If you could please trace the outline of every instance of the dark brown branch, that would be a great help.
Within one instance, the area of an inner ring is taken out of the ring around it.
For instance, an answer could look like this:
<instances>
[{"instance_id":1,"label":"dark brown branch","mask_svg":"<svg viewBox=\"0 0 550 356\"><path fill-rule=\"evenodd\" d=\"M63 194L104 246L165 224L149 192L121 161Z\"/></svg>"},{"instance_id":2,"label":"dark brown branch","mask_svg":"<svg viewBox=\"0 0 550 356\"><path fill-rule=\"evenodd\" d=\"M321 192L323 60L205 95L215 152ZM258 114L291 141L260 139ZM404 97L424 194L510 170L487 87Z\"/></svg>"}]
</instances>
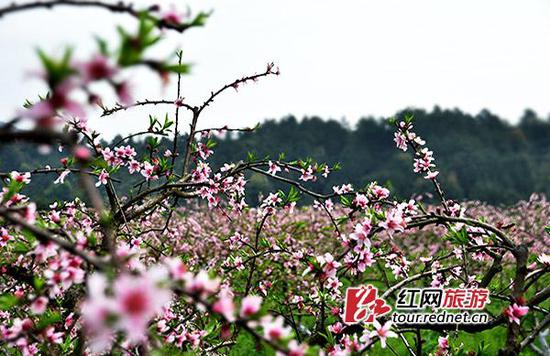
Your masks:
<instances>
[{"instance_id":1,"label":"dark brown branch","mask_svg":"<svg viewBox=\"0 0 550 356\"><path fill-rule=\"evenodd\" d=\"M256 127L250 128L252 127L240 128L230 128L226 126L222 127L212 128L197 130L196 129L195 134L196 134L204 132L218 131L235 132L254 132L256 129Z\"/></svg>"},{"instance_id":2,"label":"dark brown branch","mask_svg":"<svg viewBox=\"0 0 550 356\"><path fill-rule=\"evenodd\" d=\"M180 106L185 105L180 98L181 94L181 73L178 73L177 78L177 97L176 101L177 101L175 112L175 125L173 141L171 163L170 174L171 176L174 171L175 160L177 155L178 149L179 123L179 112ZM178 58L178 64L181 65L182 61L182 52L180 50L177 54Z\"/></svg>"},{"instance_id":3,"label":"dark brown branch","mask_svg":"<svg viewBox=\"0 0 550 356\"><path fill-rule=\"evenodd\" d=\"M102 270L105 266L104 263L95 257L89 255L79 249L72 243L55 234L49 232L39 228L27 222L16 214L12 213L7 208L0 207L0 216L4 217L8 221L13 224L17 225L31 232L37 239L43 243L52 242L68 252L80 257L89 263Z\"/></svg>"},{"instance_id":4,"label":"dark brown branch","mask_svg":"<svg viewBox=\"0 0 550 356\"><path fill-rule=\"evenodd\" d=\"M44 1L19 4L13 3L12 4L0 9L0 17L29 10L38 9L51 9L60 6L90 7L101 8L116 13L122 13L127 14L139 20L143 14L149 19L155 21L156 26L161 29L167 29L174 30L181 33L192 27L200 26L200 24L188 23L177 24L157 18L147 13L152 8L139 10L135 9L131 3L125 3L121 1L114 3L109 3L101 1L89 0L52 0L48 1Z\"/></svg>"},{"instance_id":5,"label":"dark brown branch","mask_svg":"<svg viewBox=\"0 0 550 356\"><path fill-rule=\"evenodd\" d=\"M211 93L210 97L199 107L198 112L199 116L203 110L213 102L216 97L226 90L233 87L236 91L240 85L250 81L256 81L261 78L271 75L279 75L279 70L274 68L274 64L270 62L267 66L266 70L262 73L244 77L236 80L231 83L225 85L221 88L216 91Z\"/></svg>"},{"instance_id":6,"label":"dark brown branch","mask_svg":"<svg viewBox=\"0 0 550 356\"><path fill-rule=\"evenodd\" d=\"M425 219L431 223L433 220L432 219L438 220L441 222L450 222L463 223L468 225L482 228L486 230L494 233L504 243L506 247L515 248L514 244L508 236L503 232L497 228L489 224L476 220L468 218L462 218L432 214L430 215L423 215L414 217L414 221Z\"/></svg>"},{"instance_id":7,"label":"dark brown branch","mask_svg":"<svg viewBox=\"0 0 550 356\"><path fill-rule=\"evenodd\" d=\"M531 332L520 344L520 348L523 349L531 344L536 338L539 334L539 333L543 331L550 326L550 314L548 314Z\"/></svg>"},{"instance_id":8,"label":"dark brown branch","mask_svg":"<svg viewBox=\"0 0 550 356\"><path fill-rule=\"evenodd\" d=\"M168 136L167 134L160 132L151 131L147 130L148 131L143 131L128 135L128 136L122 138L118 141L115 143L110 145L111 148L115 147L121 144L125 141L136 137L149 134L150 135L156 135L165 137Z\"/></svg>"},{"instance_id":9,"label":"dark brown branch","mask_svg":"<svg viewBox=\"0 0 550 356\"><path fill-rule=\"evenodd\" d=\"M38 143L48 144L52 144L57 142L69 145L75 143L77 138L75 134L70 133L68 134L51 130L38 129L25 131L14 131L10 129L3 130L5 129L0 130L0 143L14 142L19 141L26 141Z\"/></svg>"},{"instance_id":10,"label":"dark brown branch","mask_svg":"<svg viewBox=\"0 0 550 356\"><path fill-rule=\"evenodd\" d=\"M112 108L104 108L101 116L103 117L111 115L116 112L128 110L128 109L142 106L155 105L174 105L177 107L181 106L191 111L195 108L189 105L184 103L180 103L176 105L175 101L165 100L145 100L143 101L138 101L132 104L125 106L118 104Z\"/></svg>"}]
</instances>

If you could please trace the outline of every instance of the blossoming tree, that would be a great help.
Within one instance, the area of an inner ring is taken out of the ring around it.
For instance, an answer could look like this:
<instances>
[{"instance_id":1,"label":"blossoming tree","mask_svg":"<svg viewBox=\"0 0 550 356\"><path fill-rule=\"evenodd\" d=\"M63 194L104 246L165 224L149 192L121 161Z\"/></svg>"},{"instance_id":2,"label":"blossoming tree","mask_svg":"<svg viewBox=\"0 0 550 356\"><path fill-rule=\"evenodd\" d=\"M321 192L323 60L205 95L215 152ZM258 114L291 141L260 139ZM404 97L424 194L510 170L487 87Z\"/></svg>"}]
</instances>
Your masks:
<instances>
[{"instance_id":1,"label":"blossoming tree","mask_svg":"<svg viewBox=\"0 0 550 356\"><path fill-rule=\"evenodd\" d=\"M329 192L316 192L314 184L340 168L304 159L287 160L284 156L259 158L250 153L241 160L214 167L209 163L218 133L254 131L249 128L222 127L198 129L201 116L220 94L280 73L272 62L261 71L221 86L201 103L189 103L182 96L180 80L189 70L179 51L175 57L163 61L150 56L166 31L183 32L202 25L209 15L200 13L194 17L156 6L139 9L130 4L95 1L49 0L11 5L0 9L0 17L35 9L61 6L98 7L114 13L124 13L136 19L137 31L120 30L118 46L99 40L96 55L79 61L68 50L60 59L38 52L43 66L40 77L50 90L35 101L30 101L0 128L1 144L24 141L58 148L65 156L57 167L45 166L26 172L5 172L0 200L1 256L0 343L3 349L24 354L99 354L109 352L127 354L236 353L261 349L289 355L322 354L343 355L385 351L415 355L432 352L440 355L460 353L465 334L499 330L502 339L495 340L502 355L514 355L528 348L537 352L548 352L544 337L549 324L548 243L549 204L538 196L508 212L472 203L462 204L446 198L432 152L413 130L413 117L389 121L394 126L396 147L413 155L413 170L432 182L439 204L430 205L411 199L400 201L386 188L372 181L359 188L343 183ZM372 324L345 325L342 318L345 287L376 283L388 303L394 301L401 287L432 287L489 288L491 320L481 324L393 324L386 315L375 319ZM162 121L151 115L148 126L109 145L88 124L90 110L105 117L134 108L163 105L171 111ZM52 184L64 184L67 177L77 176L83 195L70 201L52 201L49 207L38 207L24 191L35 175L52 175ZM127 78L136 66L144 66L157 73L161 81L177 80L177 92L170 98L134 101ZM244 199L248 175L258 174L283 183L289 188L268 194L257 207L250 207ZM135 191L122 195L117 191L118 175L123 170L136 177ZM107 105L104 98L93 90L96 82L106 83L118 98L115 104ZM139 155L129 139L145 136L146 155ZM312 206L296 206L304 196L314 202ZM168 146L159 137L172 137ZM485 352L482 342L474 352Z\"/></svg>"}]
</instances>

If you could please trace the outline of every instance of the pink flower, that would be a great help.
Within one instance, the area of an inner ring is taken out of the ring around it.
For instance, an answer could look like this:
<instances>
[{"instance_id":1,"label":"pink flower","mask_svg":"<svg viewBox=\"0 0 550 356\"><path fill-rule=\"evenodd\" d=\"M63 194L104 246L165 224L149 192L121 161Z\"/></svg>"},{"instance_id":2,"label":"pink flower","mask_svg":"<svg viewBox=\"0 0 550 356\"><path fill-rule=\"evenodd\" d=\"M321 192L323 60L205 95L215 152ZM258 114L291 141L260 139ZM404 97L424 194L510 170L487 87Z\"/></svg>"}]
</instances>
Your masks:
<instances>
[{"instance_id":1,"label":"pink flower","mask_svg":"<svg viewBox=\"0 0 550 356\"><path fill-rule=\"evenodd\" d=\"M112 300L106 296L105 292L108 285L106 277L102 274L95 273L89 276L87 282L87 298L84 302L81 308L81 314L88 331L98 331L106 327L106 321L108 316L114 308Z\"/></svg>"},{"instance_id":2,"label":"pink flower","mask_svg":"<svg viewBox=\"0 0 550 356\"><path fill-rule=\"evenodd\" d=\"M67 169L63 171L54 182L54 184L64 184L64 182L65 178L69 175L71 171Z\"/></svg>"},{"instance_id":3,"label":"pink flower","mask_svg":"<svg viewBox=\"0 0 550 356\"><path fill-rule=\"evenodd\" d=\"M340 187L336 186L332 186L334 187L332 188L335 194L340 195L342 195L350 192L353 191L351 184L345 184Z\"/></svg>"},{"instance_id":4,"label":"pink flower","mask_svg":"<svg viewBox=\"0 0 550 356\"><path fill-rule=\"evenodd\" d=\"M115 85L115 90L120 100L123 104L128 105L132 103L133 99L131 94L131 90L130 85L126 82L122 82Z\"/></svg>"},{"instance_id":5,"label":"pink flower","mask_svg":"<svg viewBox=\"0 0 550 356\"><path fill-rule=\"evenodd\" d=\"M202 296L207 296L213 294L219 290L220 282L218 278L211 279L206 271L202 270L195 276L191 272L187 272L184 277L185 284L185 288L186 292L193 294L199 294Z\"/></svg>"},{"instance_id":6,"label":"pink flower","mask_svg":"<svg viewBox=\"0 0 550 356\"><path fill-rule=\"evenodd\" d=\"M329 326L328 329L328 330L334 334L339 334L343 331L343 327L342 323L338 322L337 322L334 324Z\"/></svg>"},{"instance_id":7,"label":"pink flower","mask_svg":"<svg viewBox=\"0 0 550 356\"><path fill-rule=\"evenodd\" d=\"M509 319L510 323L514 322L519 325L520 323L520 318L527 314L529 310L529 307L525 306L521 306L516 303L514 303L508 307L505 311L504 313Z\"/></svg>"},{"instance_id":8,"label":"pink flower","mask_svg":"<svg viewBox=\"0 0 550 356\"><path fill-rule=\"evenodd\" d=\"M432 151L428 150L428 148L423 148L421 151L416 153L416 157L418 157L414 159L414 172L418 173L421 172L428 172L428 176L433 176L434 173L430 174L430 169L435 167L433 155ZM427 179L433 179L432 177Z\"/></svg>"},{"instance_id":9,"label":"pink flower","mask_svg":"<svg viewBox=\"0 0 550 356\"><path fill-rule=\"evenodd\" d=\"M109 63L109 59L101 54L96 54L90 61L82 63L77 64L81 76L84 83L88 83L94 81L105 79L109 79L113 77L117 72L117 68Z\"/></svg>"},{"instance_id":10,"label":"pink flower","mask_svg":"<svg viewBox=\"0 0 550 356\"><path fill-rule=\"evenodd\" d=\"M447 336L443 337L441 335L438 339L438 347L440 351L446 351L449 347L448 337Z\"/></svg>"},{"instance_id":11,"label":"pink flower","mask_svg":"<svg viewBox=\"0 0 550 356\"><path fill-rule=\"evenodd\" d=\"M30 224L34 224L36 220L36 204L33 202L31 202L25 207L24 212L24 219Z\"/></svg>"},{"instance_id":12,"label":"pink flower","mask_svg":"<svg viewBox=\"0 0 550 356\"><path fill-rule=\"evenodd\" d=\"M91 154L89 150L85 147L83 146L79 146L75 149L74 154L75 158L80 161L84 161L83 162L87 161L91 158Z\"/></svg>"},{"instance_id":13,"label":"pink flower","mask_svg":"<svg viewBox=\"0 0 550 356\"><path fill-rule=\"evenodd\" d=\"M184 263L178 258L167 258L166 261L165 261L168 267L170 272L173 279L178 280L183 280L184 276L187 271L187 269Z\"/></svg>"},{"instance_id":14,"label":"pink flower","mask_svg":"<svg viewBox=\"0 0 550 356\"><path fill-rule=\"evenodd\" d=\"M61 344L63 341L63 332L55 332L55 328L53 326L49 326L45 331L45 335L49 342L55 344Z\"/></svg>"},{"instance_id":15,"label":"pink flower","mask_svg":"<svg viewBox=\"0 0 550 356\"><path fill-rule=\"evenodd\" d=\"M329 212L333 211L334 207L334 204L331 199L326 199L324 203L326 208Z\"/></svg>"},{"instance_id":16,"label":"pink flower","mask_svg":"<svg viewBox=\"0 0 550 356\"><path fill-rule=\"evenodd\" d=\"M225 319L229 322L235 321L235 305L233 301L233 297L231 293L227 290L223 289L220 293L218 300L213 304L212 309L214 312L223 315Z\"/></svg>"},{"instance_id":17,"label":"pink flower","mask_svg":"<svg viewBox=\"0 0 550 356\"><path fill-rule=\"evenodd\" d=\"M264 336L269 340L276 341L280 340L289 336L291 331L291 327L284 327L284 320L282 316L277 316L279 317L274 318L270 315L266 315L268 316L263 317L260 322L263 329Z\"/></svg>"},{"instance_id":18,"label":"pink flower","mask_svg":"<svg viewBox=\"0 0 550 356\"><path fill-rule=\"evenodd\" d=\"M377 336L380 340L382 349L386 347L386 339L389 337L397 337L396 333L390 330L392 323L391 321L386 322L383 326L379 323L377 319L374 319L373 324L376 330L372 331L369 335L370 338L375 337Z\"/></svg>"},{"instance_id":19,"label":"pink flower","mask_svg":"<svg viewBox=\"0 0 550 356\"><path fill-rule=\"evenodd\" d=\"M211 155L215 152L209 148L208 147L208 146L200 142L197 145L197 153L201 159L205 160Z\"/></svg>"},{"instance_id":20,"label":"pink flower","mask_svg":"<svg viewBox=\"0 0 550 356\"><path fill-rule=\"evenodd\" d=\"M141 167L141 163L135 160L131 160L128 164L128 170L130 174L132 174L136 172L136 171L140 171Z\"/></svg>"},{"instance_id":21,"label":"pink flower","mask_svg":"<svg viewBox=\"0 0 550 356\"><path fill-rule=\"evenodd\" d=\"M114 150L117 157L125 159L130 159L134 157L137 154L134 148L133 148L129 145L125 146L116 147Z\"/></svg>"},{"instance_id":22,"label":"pink flower","mask_svg":"<svg viewBox=\"0 0 550 356\"><path fill-rule=\"evenodd\" d=\"M10 179L17 182L21 183L28 184L31 182L31 174L28 172L22 173L22 174L16 171L12 171L10 174Z\"/></svg>"},{"instance_id":23,"label":"pink flower","mask_svg":"<svg viewBox=\"0 0 550 356\"><path fill-rule=\"evenodd\" d=\"M46 310L48 302L47 298L43 296L36 298L33 302L30 307L32 313L37 314L43 314Z\"/></svg>"},{"instance_id":24,"label":"pink flower","mask_svg":"<svg viewBox=\"0 0 550 356\"><path fill-rule=\"evenodd\" d=\"M170 9L172 10L167 11L162 15L161 19L165 22L169 24L175 25L179 25L182 23L183 19L183 15L177 12L175 8Z\"/></svg>"},{"instance_id":25,"label":"pink flower","mask_svg":"<svg viewBox=\"0 0 550 356\"><path fill-rule=\"evenodd\" d=\"M362 223L357 224L353 233L349 235L350 239L356 240L359 245L363 245L363 244L368 248L370 248L371 243L369 239L368 240L368 236L372 229L372 224L370 218L365 218Z\"/></svg>"},{"instance_id":26,"label":"pink flower","mask_svg":"<svg viewBox=\"0 0 550 356\"><path fill-rule=\"evenodd\" d=\"M360 272L364 272L366 269L366 267L369 267L373 265L374 261L374 255L369 251L363 251L359 253L358 258L359 258L357 262L357 268Z\"/></svg>"},{"instance_id":27,"label":"pink flower","mask_svg":"<svg viewBox=\"0 0 550 356\"><path fill-rule=\"evenodd\" d=\"M404 218L401 210L396 208L391 210L386 213L386 220L379 223L379 225L385 229L390 235L396 231L403 232L406 227L406 222Z\"/></svg>"},{"instance_id":28,"label":"pink flower","mask_svg":"<svg viewBox=\"0 0 550 356\"><path fill-rule=\"evenodd\" d=\"M73 324L75 320L74 319L74 314L72 311L64 320L64 327L66 330L70 328Z\"/></svg>"},{"instance_id":29,"label":"pink flower","mask_svg":"<svg viewBox=\"0 0 550 356\"><path fill-rule=\"evenodd\" d=\"M113 166L117 163L117 159L114 152L108 147L102 150L101 149L101 153L103 157L103 158L109 165Z\"/></svg>"},{"instance_id":30,"label":"pink flower","mask_svg":"<svg viewBox=\"0 0 550 356\"><path fill-rule=\"evenodd\" d=\"M390 191L386 188L379 186L375 184L371 184L370 189L371 194L374 199L372 200L381 200L385 199L390 195Z\"/></svg>"},{"instance_id":31,"label":"pink flower","mask_svg":"<svg viewBox=\"0 0 550 356\"><path fill-rule=\"evenodd\" d=\"M406 137L403 133L399 132L395 132L394 135L394 141L396 144L397 148L405 152L406 150L407 152L407 141Z\"/></svg>"},{"instance_id":32,"label":"pink flower","mask_svg":"<svg viewBox=\"0 0 550 356\"><path fill-rule=\"evenodd\" d=\"M281 168L276 164L271 161L268 162L269 170L268 168L268 173L272 175L275 175L278 174L276 173L281 171Z\"/></svg>"},{"instance_id":33,"label":"pink flower","mask_svg":"<svg viewBox=\"0 0 550 356\"><path fill-rule=\"evenodd\" d=\"M231 170L235 167L235 164L233 163L229 164L225 163L220 170L222 172L227 172Z\"/></svg>"},{"instance_id":34,"label":"pink flower","mask_svg":"<svg viewBox=\"0 0 550 356\"><path fill-rule=\"evenodd\" d=\"M17 286L15 292L14 291L14 296L18 298L19 299L25 296L25 291L19 286Z\"/></svg>"},{"instance_id":35,"label":"pink flower","mask_svg":"<svg viewBox=\"0 0 550 356\"><path fill-rule=\"evenodd\" d=\"M147 181L151 180L155 180L159 178L155 174L155 166L150 163L147 161L146 160L143 164L143 169L142 167L141 173L145 178Z\"/></svg>"},{"instance_id":36,"label":"pink flower","mask_svg":"<svg viewBox=\"0 0 550 356\"><path fill-rule=\"evenodd\" d=\"M10 241L14 239L13 236L10 235L7 229L2 227L1 229L0 227L0 247L4 247Z\"/></svg>"},{"instance_id":37,"label":"pink flower","mask_svg":"<svg viewBox=\"0 0 550 356\"><path fill-rule=\"evenodd\" d=\"M306 168L308 169L301 169L301 177L300 175L299 179L306 182L309 181L315 181L316 179L316 177L314 175L314 170L312 165L310 165Z\"/></svg>"},{"instance_id":38,"label":"pink flower","mask_svg":"<svg viewBox=\"0 0 550 356\"><path fill-rule=\"evenodd\" d=\"M95 352L100 353L110 347L113 341L114 333L118 330L125 332L128 341L131 345L146 339L148 325L152 318L161 312L163 307L171 300L171 294L169 290L161 286L162 282L166 280L167 272L163 267L153 267L141 275L136 276L127 274L120 275L113 283L113 295L105 295L108 285L106 277L101 274L91 275L88 279L88 295L81 308L81 312L90 342L90 346ZM110 319L111 314L116 318ZM110 324L113 319L115 324Z\"/></svg>"},{"instance_id":39,"label":"pink flower","mask_svg":"<svg viewBox=\"0 0 550 356\"><path fill-rule=\"evenodd\" d=\"M364 209L367 207L368 203L368 199L365 195L361 194L356 194L355 199L354 197L353 204L357 207L363 209Z\"/></svg>"},{"instance_id":40,"label":"pink flower","mask_svg":"<svg viewBox=\"0 0 550 356\"><path fill-rule=\"evenodd\" d=\"M411 199L407 202L404 202L399 204L398 207L400 209L404 212L405 215L413 215L417 214L418 208L416 204L415 200Z\"/></svg>"},{"instance_id":41,"label":"pink flower","mask_svg":"<svg viewBox=\"0 0 550 356\"><path fill-rule=\"evenodd\" d=\"M44 100L38 102L31 106L24 114L29 118L37 120L37 125L44 127L48 127L53 126L56 122L56 116L58 115L58 111L63 111L73 117L83 118L85 116L85 112L80 104L70 99L69 95L74 87L74 83L68 80L67 80L57 85L53 90L53 93Z\"/></svg>"},{"instance_id":42,"label":"pink flower","mask_svg":"<svg viewBox=\"0 0 550 356\"><path fill-rule=\"evenodd\" d=\"M108 183L109 173L108 173L104 170L103 169L99 175L98 180L98 182L94 185L97 187L102 186L100 185L105 185Z\"/></svg>"},{"instance_id":43,"label":"pink flower","mask_svg":"<svg viewBox=\"0 0 550 356\"><path fill-rule=\"evenodd\" d=\"M548 267L549 265L550 267L550 255L546 254L541 254L537 259L538 262Z\"/></svg>"},{"instance_id":44,"label":"pink flower","mask_svg":"<svg viewBox=\"0 0 550 356\"><path fill-rule=\"evenodd\" d=\"M126 336L131 343L142 341L146 338L148 324L152 318L162 311L162 307L171 300L171 294L168 289L163 288L158 285L166 279L166 269L159 267L154 267L141 276L136 276L125 274L121 275L113 284L115 312L118 314L117 326L122 330L126 332Z\"/></svg>"},{"instance_id":45,"label":"pink flower","mask_svg":"<svg viewBox=\"0 0 550 356\"><path fill-rule=\"evenodd\" d=\"M341 264L337 261L334 258L331 253L326 253L322 256L318 256L316 257L317 261L322 268L325 275L325 277L332 278L336 276L336 274L337 268L341 266Z\"/></svg>"},{"instance_id":46,"label":"pink flower","mask_svg":"<svg viewBox=\"0 0 550 356\"><path fill-rule=\"evenodd\" d=\"M429 171L426 176L423 177L426 179L431 180L435 179L438 176L439 172L440 171Z\"/></svg>"},{"instance_id":47,"label":"pink flower","mask_svg":"<svg viewBox=\"0 0 550 356\"><path fill-rule=\"evenodd\" d=\"M282 202L282 200L278 194L274 193L270 193L268 197L263 201L262 205L269 206L275 206L278 204Z\"/></svg>"},{"instance_id":48,"label":"pink flower","mask_svg":"<svg viewBox=\"0 0 550 356\"><path fill-rule=\"evenodd\" d=\"M260 310L262 301L262 297L258 296L248 296L244 298L243 299L241 303L240 316L243 318L248 318L252 316L258 312Z\"/></svg>"},{"instance_id":49,"label":"pink flower","mask_svg":"<svg viewBox=\"0 0 550 356\"><path fill-rule=\"evenodd\" d=\"M233 263L234 267L238 270L244 270L245 268L242 258L240 256L236 256L238 257L235 257Z\"/></svg>"},{"instance_id":50,"label":"pink flower","mask_svg":"<svg viewBox=\"0 0 550 356\"><path fill-rule=\"evenodd\" d=\"M288 351L287 356L304 356L306 353L308 346L305 344L300 344L295 340L290 340L288 344ZM280 352L276 355L279 356Z\"/></svg>"}]
</instances>

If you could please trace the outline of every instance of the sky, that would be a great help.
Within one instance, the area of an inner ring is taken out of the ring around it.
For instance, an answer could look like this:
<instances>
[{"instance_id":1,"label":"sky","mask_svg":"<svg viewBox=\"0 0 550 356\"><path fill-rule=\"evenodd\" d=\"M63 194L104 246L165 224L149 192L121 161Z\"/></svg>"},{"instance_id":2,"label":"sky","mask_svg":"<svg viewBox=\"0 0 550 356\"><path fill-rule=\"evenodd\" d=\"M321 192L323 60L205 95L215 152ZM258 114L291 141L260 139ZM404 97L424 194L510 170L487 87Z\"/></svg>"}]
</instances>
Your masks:
<instances>
[{"instance_id":1,"label":"sky","mask_svg":"<svg viewBox=\"0 0 550 356\"><path fill-rule=\"evenodd\" d=\"M210 92L239 77L264 70L266 63L272 61L280 67L281 75L243 87L237 92L229 91L204 112L199 126L252 126L266 118L280 118L290 114L300 117L317 115L323 118L345 119L352 124L364 116L388 117L405 107L432 108L435 104L445 108L456 108L475 114L485 108L512 122L517 122L525 108L531 108L545 118L550 111L550 2L546 0L361 0L324 1L320 0L192 0L188 1L160 1L164 9L173 4L184 11L187 5L192 11L207 10L214 11L204 28L194 28L183 34L165 32L166 42L150 55L163 58L179 47L184 51L184 61L194 63L192 74L183 78L183 95L188 104L200 104ZM115 25L133 28L136 20L125 15L111 14L103 10L60 7L53 11L43 10L16 14L0 19L0 118L11 118L23 101L45 91L45 86L31 74L38 66L35 49L39 47L50 53L60 54L66 45L74 45L77 57L85 58L95 51L94 34L112 40L116 39ZM98 112L89 113L90 125L104 132L107 138L119 133L126 133L146 127L148 113L163 115L169 108L150 108L133 110L101 119ZM145 70L129 73L136 99L175 98L175 82L163 89L156 77ZM154 3L150 1L134 1L138 5Z\"/></svg>"}]
</instances>

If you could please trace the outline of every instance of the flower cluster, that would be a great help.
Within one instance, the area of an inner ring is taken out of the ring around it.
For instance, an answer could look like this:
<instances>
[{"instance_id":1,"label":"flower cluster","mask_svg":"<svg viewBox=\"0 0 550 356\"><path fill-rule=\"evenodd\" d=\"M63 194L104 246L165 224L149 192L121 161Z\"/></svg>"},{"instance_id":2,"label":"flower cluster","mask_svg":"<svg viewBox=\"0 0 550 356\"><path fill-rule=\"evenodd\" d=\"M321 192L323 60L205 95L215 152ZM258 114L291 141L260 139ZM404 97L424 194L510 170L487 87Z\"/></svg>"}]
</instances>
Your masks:
<instances>
[{"instance_id":1,"label":"flower cluster","mask_svg":"<svg viewBox=\"0 0 550 356\"><path fill-rule=\"evenodd\" d=\"M435 170L436 166L434 162L433 152L426 147L424 147L426 143L422 138L412 131L413 127L411 121L407 120L399 123L398 128L394 135L394 140L398 149L406 152L409 145L410 145L414 151L415 155L414 162L414 172L417 173L425 174L424 179L434 180L438 175L439 171Z\"/></svg>"},{"instance_id":2,"label":"flower cluster","mask_svg":"<svg viewBox=\"0 0 550 356\"><path fill-rule=\"evenodd\" d=\"M206 354L241 352L243 347L267 348L279 355L353 355L399 344L412 351L408 337L396 338L409 331L379 316L370 324L343 325L344 289L372 280L383 285L386 301L396 300L397 288L413 286L484 288L501 291L491 299L491 322L477 327L482 331L501 326L509 328L505 354L518 354L540 329L536 317L547 312L537 305L549 299L542 282L550 270L549 241L550 206L544 197L536 195L512 208L495 208L479 202L457 202L444 198L432 152L414 131L410 116L398 124L393 140L401 151L413 150L413 171L432 181L442 205L424 204L422 196L396 198L388 188L374 182L355 187L345 182L326 192L314 190L315 183L340 168L308 159L258 158L251 152L242 162L214 162L215 133L254 131L250 129L215 128L196 130L199 115L223 92L280 72L271 62L264 72L242 77L213 92L201 105L190 105L182 98L179 84L176 99L131 102L129 85L123 74L129 67L144 65L157 72L164 83L170 71L180 78L188 70L179 53L177 66L145 56L145 50L162 39L155 29L180 31L203 24L204 15L187 23L177 10L165 12L155 5L141 14L120 4L111 6L140 19L137 34L120 29L120 47L114 51L99 39L100 49L89 61L74 61L69 51L59 61L40 53L50 93L38 102L28 104L22 115L36 119L34 128L16 136L59 145L61 167L46 165L29 172L4 172L0 200L0 269L3 288L0 298L0 341L9 353L32 355L42 352L68 354L201 352ZM150 115L148 127L107 146L85 120L86 104L101 105L104 117L137 106L169 104L175 112L174 119L168 114L163 122ZM83 197L68 201L35 202L25 193L37 174L55 174L54 184L63 184L70 174L78 175ZM469 325L437 326L428 335L419 324L417 350L425 338L438 338L424 345L437 355L451 354ZM279 182L285 188L261 194L256 205L245 202L247 180L259 176ZM107 82L121 103L108 110L91 84ZM180 110L191 114L191 123L181 148L180 131ZM130 178L135 189L121 194L115 183ZM67 120L63 131L53 129L62 116ZM172 143L159 138L174 134ZM78 93L87 95L88 103L78 98ZM145 136L145 141L132 141L137 136ZM13 124L1 129L11 133Z\"/></svg>"}]
</instances>

